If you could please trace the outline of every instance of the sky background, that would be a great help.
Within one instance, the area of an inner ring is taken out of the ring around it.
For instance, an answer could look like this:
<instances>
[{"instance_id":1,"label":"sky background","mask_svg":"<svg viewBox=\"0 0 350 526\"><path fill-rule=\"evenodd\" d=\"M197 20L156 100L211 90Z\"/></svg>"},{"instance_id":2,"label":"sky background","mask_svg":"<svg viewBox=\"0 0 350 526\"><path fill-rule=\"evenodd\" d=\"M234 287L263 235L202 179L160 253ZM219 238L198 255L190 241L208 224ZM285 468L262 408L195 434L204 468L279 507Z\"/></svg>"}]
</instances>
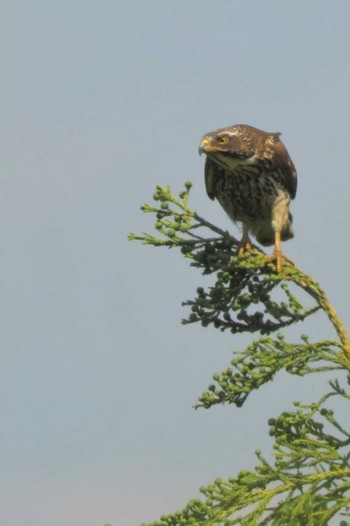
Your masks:
<instances>
[{"instance_id":1,"label":"sky background","mask_svg":"<svg viewBox=\"0 0 350 526\"><path fill-rule=\"evenodd\" d=\"M246 123L268 131L280 131L299 174L298 196L292 206L296 238L285 245L285 252L323 284L344 320L349 320L348 279L350 207L349 140L350 44L350 4L348 0L295 2L280 0L223 0L73 1L3 0L0 24L1 45L0 310L1 337L0 372L0 520L7 526L100 526L108 522L116 526L135 526L181 508L217 476L228 477L257 463L253 452L259 448L271 459L267 419L291 408L294 399L309 403L326 390L326 377L295 378L284 374L249 398L244 408L216 407L209 411L194 411L192 405L211 381L212 374L227 367L235 350L244 348L253 338L225 334L198 326L182 326L179 320L187 314L180 301L192 298L196 287L207 283L179 254L126 241L128 232L152 231L152 220L140 212L139 205L150 200L156 184L170 185L177 193L187 179L193 180L192 207L217 225L239 235L218 204L207 199L203 179L204 159L197 155L202 134L231 124ZM334 337L331 328L318 318L308 330L313 337ZM295 342L307 328L297 326L288 333Z\"/></svg>"}]
</instances>

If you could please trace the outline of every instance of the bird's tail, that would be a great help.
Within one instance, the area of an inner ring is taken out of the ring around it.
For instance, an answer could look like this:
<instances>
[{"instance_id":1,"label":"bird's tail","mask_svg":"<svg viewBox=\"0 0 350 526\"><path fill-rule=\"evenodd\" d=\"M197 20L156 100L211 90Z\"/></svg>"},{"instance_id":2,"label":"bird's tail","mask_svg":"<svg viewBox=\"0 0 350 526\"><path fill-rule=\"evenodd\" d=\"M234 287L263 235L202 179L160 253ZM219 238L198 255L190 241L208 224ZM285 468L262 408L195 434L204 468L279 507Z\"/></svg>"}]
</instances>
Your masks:
<instances>
[{"instance_id":1,"label":"bird's tail","mask_svg":"<svg viewBox=\"0 0 350 526\"><path fill-rule=\"evenodd\" d=\"M259 243L264 246L269 246L274 244L275 240L275 233L273 229L270 221L252 230L254 235ZM281 240L286 241L294 237L294 233L292 224L293 220L292 214L289 213L288 219L283 226L281 233Z\"/></svg>"}]
</instances>

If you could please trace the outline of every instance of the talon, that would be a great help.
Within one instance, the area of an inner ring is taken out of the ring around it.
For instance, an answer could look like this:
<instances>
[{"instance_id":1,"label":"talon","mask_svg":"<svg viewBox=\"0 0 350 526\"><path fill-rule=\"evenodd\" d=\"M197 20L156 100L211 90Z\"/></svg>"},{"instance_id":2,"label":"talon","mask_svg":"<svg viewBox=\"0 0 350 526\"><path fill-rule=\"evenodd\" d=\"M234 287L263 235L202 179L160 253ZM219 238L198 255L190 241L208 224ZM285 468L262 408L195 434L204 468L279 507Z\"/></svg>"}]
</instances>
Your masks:
<instances>
[{"instance_id":1,"label":"talon","mask_svg":"<svg viewBox=\"0 0 350 526\"><path fill-rule=\"evenodd\" d=\"M282 265L283 260L284 261L294 266L295 265L294 261L283 254L280 243L280 233L276 231L275 236L275 246L274 251L272 255L267 257L267 261L268 263L276 261L276 269L277 273L280 273Z\"/></svg>"},{"instance_id":2,"label":"talon","mask_svg":"<svg viewBox=\"0 0 350 526\"><path fill-rule=\"evenodd\" d=\"M285 262L295 266L295 265L294 261L286 256L281 252L278 253L274 251L272 255L267 257L267 263L271 263L276 262L276 269L277 273L280 273L283 262Z\"/></svg>"},{"instance_id":3,"label":"talon","mask_svg":"<svg viewBox=\"0 0 350 526\"><path fill-rule=\"evenodd\" d=\"M242 238L238 246L237 251L237 256L241 256L247 252L251 251L253 247L249 235L248 225L244 223L243 224L243 233Z\"/></svg>"},{"instance_id":4,"label":"talon","mask_svg":"<svg viewBox=\"0 0 350 526\"><path fill-rule=\"evenodd\" d=\"M241 256L246 253L252 250L252 245L250 241L243 243L241 242L238 247L237 254L239 256Z\"/></svg>"}]
</instances>

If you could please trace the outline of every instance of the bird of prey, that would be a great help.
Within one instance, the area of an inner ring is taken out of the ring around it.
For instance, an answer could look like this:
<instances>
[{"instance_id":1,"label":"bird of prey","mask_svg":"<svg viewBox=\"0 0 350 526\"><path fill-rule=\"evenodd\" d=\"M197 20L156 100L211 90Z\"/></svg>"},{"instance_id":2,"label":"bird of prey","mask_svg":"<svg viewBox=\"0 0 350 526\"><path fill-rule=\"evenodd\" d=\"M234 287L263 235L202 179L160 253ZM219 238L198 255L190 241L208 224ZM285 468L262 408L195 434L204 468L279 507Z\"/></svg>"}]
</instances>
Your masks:
<instances>
[{"instance_id":1,"label":"bird of prey","mask_svg":"<svg viewBox=\"0 0 350 526\"><path fill-rule=\"evenodd\" d=\"M277 271L280 273L283 255L280 243L293 237L292 216L289 211L290 201L296 196L297 182L297 174L292 161L280 138L280 133L265 132L247 125L239 124L214 131L204 135L198 152L206 154L205 173L205 184L208 195L213 201L215 197L232 220L243 224L243 235L239 247L239 255L252 248L249 233L253 235L259 243L265 246L274 245L274 253L269 259L276 262Z\"/></svg>"}]
</instances>

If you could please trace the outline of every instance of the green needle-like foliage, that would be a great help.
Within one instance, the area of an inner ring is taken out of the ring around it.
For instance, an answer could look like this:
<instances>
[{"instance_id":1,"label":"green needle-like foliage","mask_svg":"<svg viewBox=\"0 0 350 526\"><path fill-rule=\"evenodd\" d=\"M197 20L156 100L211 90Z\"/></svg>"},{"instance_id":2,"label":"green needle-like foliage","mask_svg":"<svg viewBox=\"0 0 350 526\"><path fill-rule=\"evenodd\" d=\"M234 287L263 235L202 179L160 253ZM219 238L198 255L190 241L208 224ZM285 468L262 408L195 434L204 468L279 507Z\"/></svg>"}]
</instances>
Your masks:
<instances>
[{"instance_id":1,"label":"green needle-like foliage","mask_svg":"<svg viewBox=\"0 0 350 526\"><path fill-rule=\"evenodd\" d=\"M210 275L210 285L197 288L194 299L182 303L191 310L183 324L200 322L204 328L210 325L223 331L256 333L261 336L244 350L236 353L228 368L213 376L214 383L198 398L195 408L209 408L215 404L232 403L238 407L242 406L249 394L273 379L280 370L298 376L327 371L345 371L350 384L350 340L344 326L318 283L288 261L283 262L281 272L277 274L275 265L256 247L246 254L237 256L238 241L228 233L215 226L189 208L188 203L191 183L186 182L184 189L177 198L170 189L157 186L154 196L155 206L143 205L142 212L154 214L156 234L130 234L129 238L149 245L176 248L204 275ZM272 525L321 526L329 524L332 518L341 526L350 525L350 433L337 421L333 409L326 405L338 399L350 402L350 394L336 379L330 382L330 391L314 404L304 405L295 401L296 409L269 420L270 434L274 439L274 463L268 463L261 453L257 452L259 463L253 471L243 471L226 481L218 479L211 485L200 490L205 500L191 500L183 510L166 516L147 526L169 526L192 525L200 526L259 525ZM292 324L303 321L318 311L323 311L333 326L338 339L333 339L310 342L306 335L302 335L299 342L288 342L283 333L272 334Z\"/></svg>"},{"instance_id":2,"label":"green needle-like foliage","mask_svg":"<svg viewBox=\"0 0 350 526\"><path fill-rule=\"evenodd\" d=\"M274 376L278 371L283 369L292 374L301 376L311 373L328 371L336 369L342 369L343 355L340 351L342 346L336 341L322 340L315 343L308 342L295 344L286 342L282 334L278 334L277 340L266 336L255 341L242 352L235 353L239 357L231 360L231 366L219 374L213 374L213 380L217 383L209 386L208 392L203 393L195 407L202 407L207 408L219 403L233 403L238 407L242 406L250 392L258 388L265 383L272 380Z\"/></svg>"}]
</instances>

